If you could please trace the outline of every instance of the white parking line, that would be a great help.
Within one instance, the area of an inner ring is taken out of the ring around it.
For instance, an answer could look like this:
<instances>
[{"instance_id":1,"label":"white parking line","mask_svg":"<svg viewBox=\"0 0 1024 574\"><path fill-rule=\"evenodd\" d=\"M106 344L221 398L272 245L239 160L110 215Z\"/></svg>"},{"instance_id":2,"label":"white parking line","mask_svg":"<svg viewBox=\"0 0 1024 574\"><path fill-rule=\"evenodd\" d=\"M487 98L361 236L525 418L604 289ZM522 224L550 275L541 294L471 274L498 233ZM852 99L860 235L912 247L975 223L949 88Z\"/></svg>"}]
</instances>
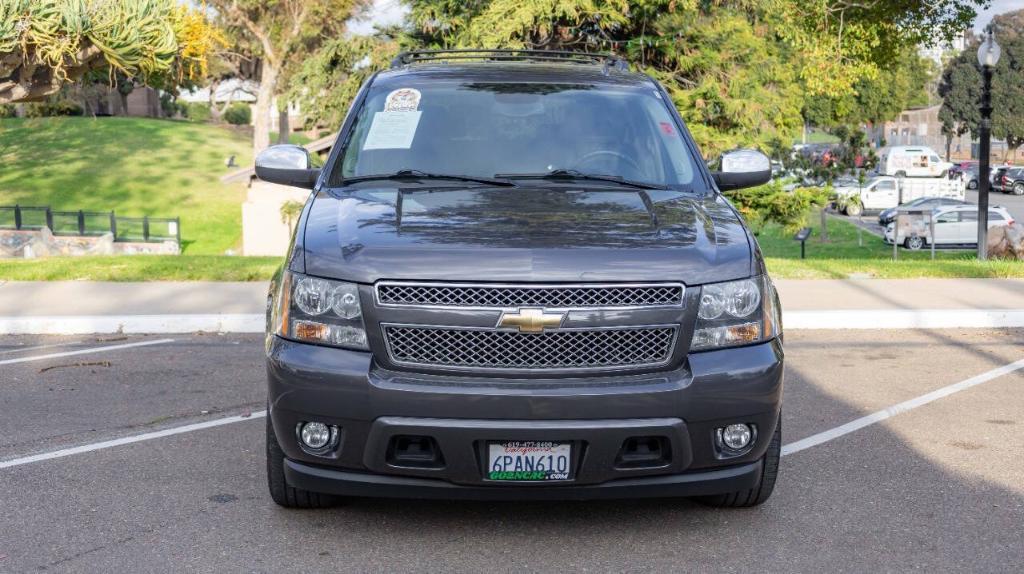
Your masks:
<instances>
[{"instance_id":1,"label":"white parking line","mask_svg":"<svg viewBox=\"0 0 1024 574\"><path fill-rule=\"evenodd\" d=\"M64 347L83 343L81 341L71 341L67 342L42 345L20 347L16 347L0 351L0 354L11 354L48 348Z\"/></svg>"},{"instance_id":2,"label":"white parking line","mask_svg":"<svg viewBox=\"0 0 1024 574\"><path fill-rule=\"evenodd\" d=\"M160 339L155 340L88 348L65 352L31 356L27 357L20 357L12 359L0 360L0 365L5 365L18 363L36 361L71 356L109 351L153 345L174 342L174 339Z\"/></svg>"},{"instance_id":3,"label":"white parking line","mask_svg":"<svg viewBox=\"0 0 1024 574\"><path fill-rule=\"evenodd\" d=\"M939 389L918 397L897 404L872 414L831 429L783 446L781 455L786 456L824 443L921 406L1014 372L1024 368L1023 359ZM100 442L4 461L0 461L0 469L12 467L125 445L265 417L268 413L264 410L254 412L249 415L238 415ZM163 340L148 343L167 342L171 340Z\"/></svg>"},{"instance_id":4,"label":"white parking line","mask_svg":"<svg viewBox=\"0 0 1024 574\"><path fill-rule=\"evenodd\" d=\"M1024 359L986 372L971 378L941 388L921 396L905 401L831 429L783 446L782 451L783 456L795 453L829 441L921 406L1019 370L1024 369Z\"/></svg>"},{"instance_id":5,"label":"white parking line","mask_svg":"<svg viewBox=\"0 0 1024 574\"><path fill-rule=\"evenodd\" d=\"M59 316L0 316L0 334L53 334L66 335L112 333L135 334L160 334L206 332L231 333L264 333L266 317L265 313L229 314L218 314L111 315Z\"/></svg>"},{"instance_id":6,"label":"white parking line","mask_svg":"<svg viewBox=\"0 0 1024 574\"><path fill-rule=\"evenodd\" d=\"M257 419L266 416L266 411L258 411L248 415L238 415L136 435L49 452L0 462L0 469L23 465L48 460L130 444L220 426L248 420Z\"/></svg>"},{"instance_id":7,"label":"white parking line","mask_svg":"<svg viewBox=\"0 0 1024 574\"><path fill-rule=\"evenodd\" d=\"M884 310L812 310L783 312L783 322L785 329L930 329L955 328L1012 328L1024 326L1024 310L1004 309L886 309Z\"/></svg>"}]
</instances>

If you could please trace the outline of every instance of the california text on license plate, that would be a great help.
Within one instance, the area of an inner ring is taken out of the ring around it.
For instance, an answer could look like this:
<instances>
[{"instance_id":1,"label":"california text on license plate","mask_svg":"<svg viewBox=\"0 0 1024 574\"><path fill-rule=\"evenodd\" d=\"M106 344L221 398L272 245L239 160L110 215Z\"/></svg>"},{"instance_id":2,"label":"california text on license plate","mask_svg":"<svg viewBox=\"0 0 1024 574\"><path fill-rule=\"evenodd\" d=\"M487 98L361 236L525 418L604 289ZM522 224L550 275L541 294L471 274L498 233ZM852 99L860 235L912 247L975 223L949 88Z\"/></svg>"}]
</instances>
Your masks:
<instances>
[{"instance_id":1,"label":"california text on license plate","mask_svg":"<svg viewBox=\"0 0 1024 574\"><path fill-rule=\"evenodd\" d=\"M548 481L569 480L571 476L571 443L536 441L508 441L488 443L488 455L487 478L491 480L524 481Z\"/></svg>"}]
</instances>

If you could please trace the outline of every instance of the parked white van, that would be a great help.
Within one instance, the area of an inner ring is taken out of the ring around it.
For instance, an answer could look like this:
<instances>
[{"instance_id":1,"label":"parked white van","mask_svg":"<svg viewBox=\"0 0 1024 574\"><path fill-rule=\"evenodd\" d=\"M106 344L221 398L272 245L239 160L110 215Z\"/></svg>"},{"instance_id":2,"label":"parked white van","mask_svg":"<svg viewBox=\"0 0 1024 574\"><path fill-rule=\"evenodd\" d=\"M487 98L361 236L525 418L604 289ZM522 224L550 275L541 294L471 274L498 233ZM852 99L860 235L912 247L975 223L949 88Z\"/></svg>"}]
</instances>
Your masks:
<instances>
[{"instance_id":1,"label":"parked white van","mask_svg":"<svg viewBox=\"0 0 1024 574\"><path fill-rule=\"evenodd\" d=\"M881 155L879 168L880 174L901 177L945 177L953 166L950 162L942 161L937 153L928 146L893 146L884 149Z\"/></svg>"}]
</instances>

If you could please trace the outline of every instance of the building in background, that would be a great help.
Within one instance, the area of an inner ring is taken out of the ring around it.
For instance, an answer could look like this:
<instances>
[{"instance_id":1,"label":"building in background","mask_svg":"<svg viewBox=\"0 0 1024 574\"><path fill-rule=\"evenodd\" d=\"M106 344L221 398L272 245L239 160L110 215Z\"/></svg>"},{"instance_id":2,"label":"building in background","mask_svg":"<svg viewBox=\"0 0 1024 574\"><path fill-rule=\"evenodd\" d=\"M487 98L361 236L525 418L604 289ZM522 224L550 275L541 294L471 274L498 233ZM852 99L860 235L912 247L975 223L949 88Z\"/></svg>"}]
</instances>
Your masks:
<instances>
[{"instance_id":1,"label":"building in background","mask_svg":"<svg viewBox=\"0 0 1024 574\"><path fill-rule=\"evenodd\" d=\"M938 33L934 33L929 44L920 46L918 52L921 57L929 59L936 63L940 68L948 58L954 56L965 49L969 42L972 33L969 29L965 29L960 33L948 40L942 37Z\"/></svg>"},{"instance_id":2,"label":"building in background","mask_svg":"<svg viewBox=\"0 0 1024 574\"><path fill-rule=\"evenodd\" d=\"M255 115L256 94L258 90L258 84L252 80L230 79L213 84L209 87L197 89L190 92L183 92L177 100L187 103L200 103L225 107L235 102L241 102L250 106L253 119ZM304 120L300 107L294 103L288 103L288 120L289 130L293 132L303 130ZM279 132L280 120L280 114L276 112L277 108L277 100L275 96L272 107L270 130L274 132ZM214 92L211 99L211 88Z\"/></svg>"}]
</instances>

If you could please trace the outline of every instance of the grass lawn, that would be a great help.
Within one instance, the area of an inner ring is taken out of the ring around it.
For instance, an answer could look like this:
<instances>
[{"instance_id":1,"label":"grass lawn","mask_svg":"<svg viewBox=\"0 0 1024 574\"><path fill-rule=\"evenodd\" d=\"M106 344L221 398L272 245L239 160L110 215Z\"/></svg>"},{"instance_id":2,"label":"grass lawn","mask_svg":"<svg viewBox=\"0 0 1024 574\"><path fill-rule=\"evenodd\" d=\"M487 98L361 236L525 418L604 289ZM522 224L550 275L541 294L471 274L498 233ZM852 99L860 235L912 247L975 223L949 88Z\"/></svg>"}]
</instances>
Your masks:
<instances>
[{"instance_id":1,"label":"grass lawn","mask_svg":"<svg viewBox=\"0 0 1024 574\"><path fill-rule=\"evenodd\" d=\"M289 144L304 146L314 140L308 136L303 132L294 132L289 135ZM278 139L278 132L270 132L270 141L272 145L277 143Z\"/></svg>"},{"instance_id":2,"label":"grass lawn","mask_svg":"<svg viewBox=\"0 0 1024 574\"><path fill-rule=\"evenodd\" d=\"M181 121L138 118L67 118L1 119L0 127L0 205L48 205L57 210L77 210L114 211L123 216L181 217L182 251L188 255L219 255L230 249L238 249L241 237L241 204L246 196L243 184L223 185L217 179L228 171L224 160L234 154L239 165L246 165L252 162L251 143L244 135L224 128Z\"/></svg>"},{"instance_id":3,"label":"grass lawn","mask_svg":"<svg viewBox=\"0 0 1024 574\"><path fill-rule=\"evenodd\" d=\"M857 226L837 218L828 218L829 243L820 242L820 216L813 214L812 235L806 242L807 259L800 260L800 244L779 226L767 226L757 234L770 273L777 278L806 279L884 278L955 277L981 278L990 277L1024 277L1024 261L976 261L974 251L954 250L936 250L936 259L932 261L928 250L912 252L900 248L898 261L892 261L892 247L882 242L880 238L867 232L862 232L863 246L858 243Z\"/></svg>"},{"instance_id":4,"label":"grass lawn","mask_svg":"<svg viewBox=\"0 0 1024 574\"><path fill-rule=\"evenodd\" d=\"M806 143L810 144L827 143L837 143L841 140L835 136L826 132L812 129L808 132ZM802 138L798 138L793 142L796 144L802 143Z\"/></svg>"},{"instance_id":5,"label":"grass lawn","mask_svg":"<svg viewBox=\"0 0 1024 574\"><path fill-rule=\"evenodd\" d=\"M180 281L267 281L282 262L284 258L204 255L134 255L130 256L107 256L63 257L29 260L0 260L0 279L20 281L72 280L115 281L151 281L155 280Z\"/></svg>"}]
</instances>

